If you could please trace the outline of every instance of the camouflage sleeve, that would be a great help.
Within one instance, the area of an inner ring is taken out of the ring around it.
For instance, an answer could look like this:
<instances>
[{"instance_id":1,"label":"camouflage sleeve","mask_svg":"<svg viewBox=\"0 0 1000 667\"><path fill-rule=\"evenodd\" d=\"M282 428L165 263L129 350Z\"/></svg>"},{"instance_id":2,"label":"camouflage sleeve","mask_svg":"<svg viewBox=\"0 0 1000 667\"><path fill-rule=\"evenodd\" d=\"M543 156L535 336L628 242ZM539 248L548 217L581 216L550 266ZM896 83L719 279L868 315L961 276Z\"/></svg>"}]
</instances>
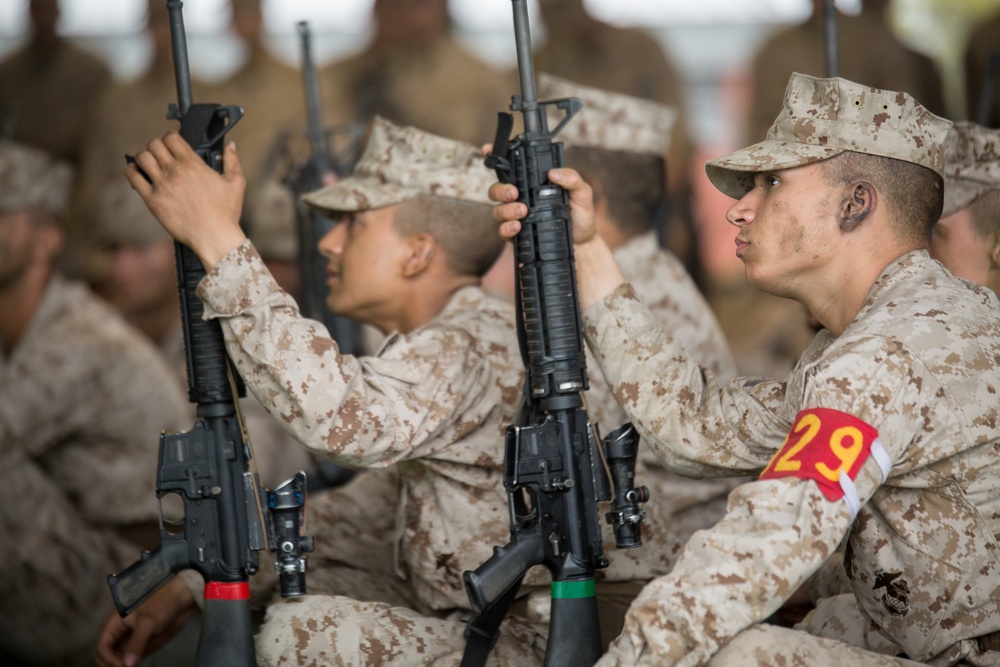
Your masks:
<instances>
[{"instance_id":1,"label":"camouflage sleeve","mask_svg":"<svg viewBox=\"0 0 1000 667\"><path fill-rule=\"evenodd\" d=\"M812 475L795 474L743 484L732 492L726 517L715 526L692 536L670 574L651 583L638 597L627 614L625 631L612 645L599 666L624 665L702 665L740 631L769 617L838 548L859 507L867 502L884 481L893 461L900 459L919 425L894 421L894 417L904 405L912 405L919 392L900 369L907 366L904 354L900 366L884 363L892 343L871 339L808 371L811 376L803 394L803 408L821 407L850 415L878 428L879 439L890 441L880 455L866 454L855 463L843 460L845 450L819 436L797 451L805 468L813 462L831 462L830 454L842 456L843 470L850 481L839 483L854 488L856 504L843 497L831 499Z\"/></svg>"},{"instance_id":2,"label":"camouflage sleeve","mask_svg":"<svg viewBox=\"0 0 1000 667\"><path fill-rule=\"evenodd\" d=\"M398 341L379 357L358 358L341 354L322 324L301 316L294 300L276 285L253 246L248 241L228 254L202 282L198 292L206 305L206 318L220 320L228 350L246 384L273 417L302 444L345 466L380 467L411 458L435 456L480 423L500 400L492 392L487 365L460 332L427 327Z\"/></svg>"},{"instance_id":3,"label":"camouflage sleeve","mask_svg":"<svg viewBox=\"0 0 1000 667\"><path fill-rule=\"evenodd\" d=\"M745 386L737 380L721 388L711 372L686 359L679 347L663 330L656 318L638 298L630 285L626 284L583 313L585 337L618 401L642 435L668 469L691 477L730 476L762 469L780 445L789 424L779 413L785 399L785 384L778 382L755 382Z\"/></svg>"}]
</instances>

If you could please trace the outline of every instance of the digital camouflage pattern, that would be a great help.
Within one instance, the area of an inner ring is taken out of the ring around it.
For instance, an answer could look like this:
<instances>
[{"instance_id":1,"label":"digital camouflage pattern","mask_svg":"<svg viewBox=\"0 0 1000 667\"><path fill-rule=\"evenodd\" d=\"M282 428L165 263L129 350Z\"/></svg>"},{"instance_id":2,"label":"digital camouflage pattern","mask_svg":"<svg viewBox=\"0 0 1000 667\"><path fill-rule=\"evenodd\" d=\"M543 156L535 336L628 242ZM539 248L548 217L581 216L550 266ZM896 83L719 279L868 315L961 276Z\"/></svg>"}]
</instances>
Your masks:
<instances>
[{"instance_id":1,"label":"digital camouflage pattern","mask_svg":"<svg viewBox=\"0 0 1000 667\"><path fill-rule=\"evenodd\" d=\"M665 156L670 149L672 134L679 115L678 109L648 100L582 85L541 71L538 76L537 95L543 99L579 97L584 106L558 135L558 140L570 145L659 156ZM561 117L562 112L550 109L549 126L551 130Z\"/></svg>"},{"instance_id":2,"label":"digital camouflage pattern","mask_svg":"<svg viewBox=\"0 0 1000 667\"><path fill-rule=\"evenodd\" d=\"M519 398L523 374L509 305L485 296L478 288L462 289L432 322L408 334L391 334L376 357L342 356L322 325L301 317L293 300L278 288L250 243L244 243L221 262L199 287L208 317L221 322L231 355L248 386L281 424L308 448L350 468L382 468L395 465L400 480L394 540L398 575L408 579L429 610L468 606L461 574L489 558L493 544L504 544L509 537L506 496L502 483L503 431L513 417Z\"/></svg>"},{"instance_id":3,"label":"digital camouflage pattern","mask_svg":"<svg viewBox=\"0 0 1000 667\"><path fill-rule=\"evenodd\" d=\"M407 608L391 607L382 603L356 601L345 597L309 596L287 600L268 609L269 617L258 636L256 645L259 664L277 667L324 667L331 664L340 667L366 667L374 665L390 665L394 667L421 667L426 666L459 667L465 645L464 631L469 615L458 612L439 618L426 616ZM501 627L501 634L486 663L487 667L528 667L541 664L545 651L545 634L539 632L539 627L509 614Z\"/></svg>"},{"instance_id":4,"label":"digital camouflage pattern","mask_svg":"<svg viewBox=\"0 0 1000 667\"><path fill-rule=\"evenodd\" d=\"M971 205L984 194L1000 188L1000 130L986 128L967 121L962 121L954 124L953 130L948 136L945 146L945 181L943 218Z\"/></svg>"},{"instance_id":5,"label":"digital camouflage pattern","mask_svg":"<svg viewBox=\"0 0 1000 667\"><path fill-rule=\"evenodd\" d=\"M908 94L869 87L839 78L820 78L794 73L789 79L782 109L769 130L764 141L706 163L706 173L713 184L726 195L739 199L751 188L754 173L792 168L830 158L846 151L852 151L902 160L923 166L944 177L944 156L942 148L952 123L929 112Z\"/></svg>"},{"instance_id":6,"label":"digital camouflage pattern","mask_svg":"<svg viewBox=\"0 0 1000 667\"><path fill-rule=\"evenodd\" d=\"M720 649L774 612L848 536L845 564L862 615L911 659L934 665L996 664L996 653L983 654L978 638L1000 630L1000 554L996 536L1000 531L1000 489L996 487L1000 376L1000 302L989 290L955 279L922 249L902 255L881 273L850 326L838 337L821 332L786 381L736 381L722 388L686 359L626 284L584 313L586 336L616 394L642 435L672 470L694 476L760 472L780 448L800 409L823 407L845 412L877 429L891 466L886 480L875 457L866 458L854 480L862 507L855 520L846 502L827 500L814 481L789 477L746 483L732 491L727 514L714 528L694 534L671 573L648 586L629 609L625 631L599 665L703 665ZM797 646L789 638L768 651L785 654Z\"/></svg>"},{"instance_id":7,"label":"digital camouflage pattern","mask_svg":"<svg viewBox=\"0 0 1000 667\"><path fill-rule=\"evenodd\" d=\"M402 203L419 195L426 195L489 204L488 189L495 181L495 173L486 167L482 153L472 145L432 134L416 128L399 126L381 118L375 118L368 143L350 177L304 196L303 201L326 213L348 212L380 208Z\"/></svg>"},{"instance_id":8,"label":"digital camouflage pattern","mask_svg":"<svg viewBox=\"0 0 1000 667\"><path fill-rule=\"evenodd\" d=\"M0 211L12 211L41 208L58 217L66 215L73 178L73 168L67 163L57 160L39 149L9 141L0 141Z\"/></svg>"},{"instance_id":9,"label":"digital camouflage pattern","mask_svg":"<svg viewBox=\"0 0 1000 667\"><path fill-rule=\"evenodd\" d=\"M0 557L5 565L0 572L0 652L8 652L34 664L56 664L61 661L90 659L101 622L114 608L105 578L137 560L141 547L129 539L137 527L155 528L158 515L154 480L160 432L189 428L185 397L150 344L84 286L54 276L21 342L6 359L0 354Z\"/></svg>"},{"instance_id":10,"label":"digital camouflage pattern","mask_svg":"<svg viewBox=\"0 0 1000 667\"><path fill-rule=\"evenodd\" d=\"M659 247L654 231L633 238L614 250L615 259L635 291L660 323L671 330L675 341L690 359L712 372L720 386L736 376L736 366L714 314L683 266L675 256ZM644 547L636 551L636 557L649 559L653 550L662 550L662 545L650 541L664 524L674 539L683 544L691 533L714 524L724 514L728 493L743 479L692 479L671 473L664 469L653 449L643 443L640 447L637 481L650 487L652 497L649 510L661 512L663 517L644 526ZM592 352L586 347L589 388L586 394L588 416L606 434L630 419L619 405Z\"/></svg>"}]
</instances>

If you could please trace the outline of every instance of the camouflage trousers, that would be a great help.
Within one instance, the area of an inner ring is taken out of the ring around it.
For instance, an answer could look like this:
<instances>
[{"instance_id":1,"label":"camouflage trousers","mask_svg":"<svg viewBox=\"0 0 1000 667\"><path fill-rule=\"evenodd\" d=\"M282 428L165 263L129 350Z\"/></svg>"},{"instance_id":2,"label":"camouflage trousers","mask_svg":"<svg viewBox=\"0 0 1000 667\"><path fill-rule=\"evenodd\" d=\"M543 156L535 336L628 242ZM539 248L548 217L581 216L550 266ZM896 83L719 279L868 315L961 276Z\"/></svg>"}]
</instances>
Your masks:
<instances>
[{"instance_id":1,"label":"camouflage trousers","mask_svg":"<svg viewBox=\"0 0 1000 667\"><path fill-rule=\"evenodd\" d=\"M337 595L363 601L382 602L395 606L416 608L417 602L410 585L397 575L394 562L396 514L399 502L399 481L395 468L366 470L341 487L315 494L309 500L309 530L314 537L315 549L309 556L308 589L311 594Z\"/></svg>"},{"instance_id":2,"label":"camouflage trousers","mask_svg":"<svg viewBox=\"0 0 1000 667\"><path fill-rule=\"evenodd\" d=\"M304 596L270 606L264 624L257 638L257 657L259 665L270 667L369 667L388 665L394 667L459 666L465 647L464 631L468 612L439 617L428 616L404 607L393 607L385 603L361 602L338 596ZM487 663L488 667L529 667L542 664L545 643L544 628L510 616L501 629L501 636Z\"/></svg>"},{"instance_id":3,"label":"camouflage trousers","mask_svg":"<svg viewBox=\"0 0 1000 667\"><path fill-rule=\"evenodd\" d=\"M712 667L746 667L762 665L783 665L787 667L841 667L857 665L867 667L900 667L923 664L897 656L902 652L897 645L877 632L862 616L852 593L821 599L803 621L791 629L763 624L752 627L739 634L717 653L708 664ZM964 657L955 662L947 659L941 663L958 667L994 667L1000 664L1000 652L992 651L981 652L972 642L964 642L970 644L964 650Z\"/></svg>"},{"instance_id":4,"label":"camouflage trousers","mask_svg":"<svg viewBox=\"0 0 1000 667\"><path fill-rule=\"evenodd\" d=\"M0 472L0 595L0 655L13 655L33 664L91 664L95 640L105 616L115 610L106 580L108 574L121 571L124 564L139 557L140 549L113 531L88 524L62 491L35 462L22 458L19 463Z\"/></svg>"}]
</instances>

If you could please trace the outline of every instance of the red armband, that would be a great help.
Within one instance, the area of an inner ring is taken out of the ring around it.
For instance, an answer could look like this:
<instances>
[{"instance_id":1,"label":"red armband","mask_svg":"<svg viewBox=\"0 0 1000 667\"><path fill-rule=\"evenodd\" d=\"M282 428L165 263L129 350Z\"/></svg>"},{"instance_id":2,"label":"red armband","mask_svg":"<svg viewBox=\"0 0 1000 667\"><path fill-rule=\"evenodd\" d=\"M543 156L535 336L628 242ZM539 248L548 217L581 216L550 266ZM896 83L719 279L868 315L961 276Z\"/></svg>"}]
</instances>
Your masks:
<instances>
[{"instance_id":1,"label":"red armband","mask_svg":"<svg viewBox=\"0 0 1000 667\"><path fill-rule=\"evenodd\" d=\"M874 452L884 477L888 475L889 459L881 445L876 428L849 414L827 408L813 408L799 412L791 429L782 446L761 475L761 480L791 477L816 481L827 500L835 501L846 498L855 514L860 505L854 482L862 465Z\"/></svg>"}]
</instances>

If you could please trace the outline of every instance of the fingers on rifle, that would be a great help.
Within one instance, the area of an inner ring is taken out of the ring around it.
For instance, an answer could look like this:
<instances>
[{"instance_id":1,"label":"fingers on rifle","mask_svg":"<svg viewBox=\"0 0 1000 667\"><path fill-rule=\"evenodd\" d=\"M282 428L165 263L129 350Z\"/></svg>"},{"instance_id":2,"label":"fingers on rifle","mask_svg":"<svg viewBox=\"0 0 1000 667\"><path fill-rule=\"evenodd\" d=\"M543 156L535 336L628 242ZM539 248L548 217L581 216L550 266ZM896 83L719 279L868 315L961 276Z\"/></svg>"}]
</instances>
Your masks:
<instances>
[{"instance_id":1,"label":"fingers on rifle","mask_svg":"<svg viewBox=\"0 0 1000 667\"><path fill-rule=\"evenodd\" d=\"M238 156L235 142L230 141L225 146L223 158L223 164L224 174L228 179L243 177L243 170Z\"/></svg>"}]
</instances>

